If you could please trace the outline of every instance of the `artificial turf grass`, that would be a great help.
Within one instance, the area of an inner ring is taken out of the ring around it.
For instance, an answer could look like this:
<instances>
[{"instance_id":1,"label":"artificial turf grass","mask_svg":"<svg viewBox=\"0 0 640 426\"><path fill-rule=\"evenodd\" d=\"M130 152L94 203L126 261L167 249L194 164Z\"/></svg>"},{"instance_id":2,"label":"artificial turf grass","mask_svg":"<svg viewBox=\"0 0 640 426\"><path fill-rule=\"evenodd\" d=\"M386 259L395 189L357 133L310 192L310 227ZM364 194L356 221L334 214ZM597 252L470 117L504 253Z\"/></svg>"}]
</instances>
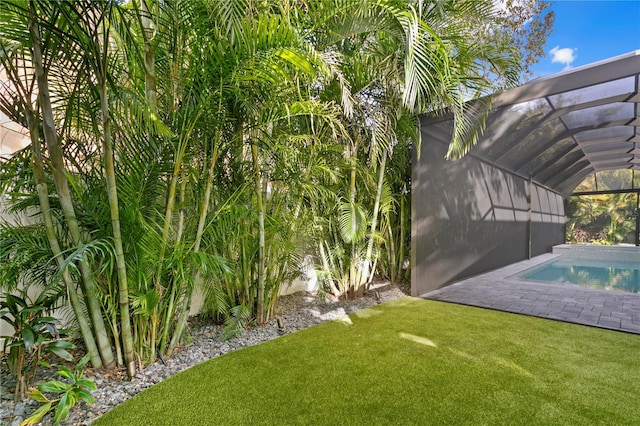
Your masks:
<instances>
[{"instance_id":1,"label":"artificial turf grass","mask_svg":"<svg viewBox=\"0 0 640 426\"><path fill-rule=\"evenodd\" d=\"M95 421L94 425L324 424L546 424L635 424L640 418L640 336L500 312L406 297L353 314L347 319L322 324L200 364L141 393Z\"/></svg>"}]
</instances>

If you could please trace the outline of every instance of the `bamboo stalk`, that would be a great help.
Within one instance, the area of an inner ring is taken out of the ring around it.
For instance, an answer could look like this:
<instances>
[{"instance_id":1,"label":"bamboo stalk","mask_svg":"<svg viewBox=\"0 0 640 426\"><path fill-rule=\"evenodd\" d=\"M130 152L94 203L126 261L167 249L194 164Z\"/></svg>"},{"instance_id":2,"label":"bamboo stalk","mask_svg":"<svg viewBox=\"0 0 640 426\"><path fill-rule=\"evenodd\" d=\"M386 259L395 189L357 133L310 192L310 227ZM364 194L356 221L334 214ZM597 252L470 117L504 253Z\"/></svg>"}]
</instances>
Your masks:
<instances>
[{"instance_id":1,"label":"bamboo stalk","mask_svg":"<svg viewBox=\"0 0 640 426\"><path fill-rule=\"evenodd\" d=\"M213 186L214 173L219 154L219 149L220 139L218 135L215 145L214 151L211 157L207 177L207 182L203 202L201 206L197 232L193 250L198 253L202 238L209 209L210 199ZM184 298L182 307L175 331L174 332L168 348L166 350L164 354L168 356L172 354L184 330L190 309L193 289L193 285L187 289L187 293ZM196 273L196 279L193 281L195 286L199 280L199 273ZM166 333L162 340L166 342ZM164 331L168 333L168 326Z\"/></svg>"},{"instance_id":2,"label":"bamboo stalk","mask_svg":"<svg viewBox=\"0 0 640 426\"><path fill-rule=\"evenodd\" d=\"M371 262L372 258L374 241L375 236L374 235L377 229L378 216L379 212L383 185L384 181L384 173L385 173L388 150L385 150L383 154L381 162L379 166L379 172L376 195L373 212L370 235L365 258L366 266L367 270L366 271L365 282L370 282L375 271L371 266Z\"/></svg>"},{"instance_id":3,"label":"bamboo stalk","mask_svg":"<svg viewBox=\"0 0 640 426\"><path fill-rule=\"evenodd\" d=\"M82 242L81 232L76 217L64 167L62 151L58 140L50 98L47 77L43 65L40 30L36 18L35 6L30 2L31 14L28 25L33 47L33 63L39 91L38 98L42 109L44 136L47 146L56 190L62 211L74 244L78 247ZM92 277L92 273L86 259L82 259L79 266L85 289L85 295L93 325L94 333L104 367L111 368L115 362L102 314L102 310L96 297L96 287Z\"/></svg>"},{"instance_id":4,"label":"bamboo stalk","mask_svg":"<svg viewBox=\"0 0 640 426\"><path fill-rule=\"evenodd\" d=\"M25 111L31 139L32 167L47 237L50 247L59 268L64 264L64 256L60 247L55 231L50 207L48 191L40 147L39 128L34 111L27 107ZM80 333L90 355L90 359L91 363L94 368L100 368L102 363L96 343L89 325L89 321L82 308L76 287L73 282L67 269L64 269L62 273L63 281L65 285L71 306L78 322Z\"/></svg>"},{"instance_id":5,"label":"bamboo stalk","mask_svg":"<svg viewBox=\"0 0 640 426\"><path fill-rule=\"evenodd\" d=\"M129 378L133 378L136 374L135 355L131 327L131 323L129 307L129 296L127 274L120 225L117 185L115 175L113 144L111 130L111 122L109 111L106 75L102 74L100 78L100 94L103 130L103 149L106 183L116 257L116 265L119 287L118 286L120 318L124 360ZM104 67L101 72L106 73Z\"/></svg>"},{"instance_id":6,"label":"bamboo stalk","mask_svg":"<svg viewBox=\"0 0 640 426\"><path fill-rule=\"evenodd\" d=\"M257 147L254 143L251 147L252 159L254 168L256 197L258 212L259 241L258 262L258 276L257 309L257 320L259 324L265 323L264 301L265 279L265 236L264 213L264 206L262 194L262 180Z\"/></svg>"}]
</instances>

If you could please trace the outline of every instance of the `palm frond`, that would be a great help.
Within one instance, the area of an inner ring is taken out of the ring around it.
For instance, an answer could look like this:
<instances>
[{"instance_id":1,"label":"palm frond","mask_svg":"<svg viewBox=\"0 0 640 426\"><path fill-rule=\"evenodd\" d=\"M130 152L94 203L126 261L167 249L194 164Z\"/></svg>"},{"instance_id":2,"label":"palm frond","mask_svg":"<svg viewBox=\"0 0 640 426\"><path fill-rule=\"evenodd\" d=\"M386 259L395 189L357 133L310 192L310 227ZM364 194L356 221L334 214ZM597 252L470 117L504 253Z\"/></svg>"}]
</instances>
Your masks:
<instances>
[{"instance_id":1,"label":"palm frond","mask_svg":"<svg viewBox=\"0 0 640 426\"><path fill-rule=\"evenodd\" d=\"M44 230L44 226L40 224L23 224L19 219L14 223L9 223L4 221L0 223L0 288L11 291L17 288L28 288L32 286L40 286L45 289L51 284L58 281L55 277L56 265L52 258L51 250Z\"/></svg>"},{"instance_id":2,"label":"palm frond","mask_svg":"<svg viewBox=\"0 0 640 426\"><path fill-rule=\"evenodd\" d=\"M360 241L366 234L368 222L368 216L366 211L361 204L353 202L343 202L339 207L339 216L340 234L345 243L354 243Z\"/></svg>"}]
</instances>

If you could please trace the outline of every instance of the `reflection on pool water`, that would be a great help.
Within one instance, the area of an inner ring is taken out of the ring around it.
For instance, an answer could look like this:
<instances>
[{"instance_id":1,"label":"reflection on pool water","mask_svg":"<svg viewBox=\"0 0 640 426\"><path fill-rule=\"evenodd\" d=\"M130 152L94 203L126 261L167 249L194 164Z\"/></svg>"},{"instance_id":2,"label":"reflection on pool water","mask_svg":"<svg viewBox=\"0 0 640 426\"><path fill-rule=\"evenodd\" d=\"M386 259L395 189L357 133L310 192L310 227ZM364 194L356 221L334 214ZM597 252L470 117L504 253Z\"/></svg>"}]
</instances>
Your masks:
<instances>
[{"instance_id":1,"label":"reflection on pool water","mask_svg":"<svg viewBox=\"0 0 640 426\"><path fill-rule=\"evenodd\" d=\"M562 256L558 258L533 268L529 269L518 275L518 278L538 282L569 283L586 287L640 293L640 262L606 260L584 259Z\"/></svg>"}]
</instances>

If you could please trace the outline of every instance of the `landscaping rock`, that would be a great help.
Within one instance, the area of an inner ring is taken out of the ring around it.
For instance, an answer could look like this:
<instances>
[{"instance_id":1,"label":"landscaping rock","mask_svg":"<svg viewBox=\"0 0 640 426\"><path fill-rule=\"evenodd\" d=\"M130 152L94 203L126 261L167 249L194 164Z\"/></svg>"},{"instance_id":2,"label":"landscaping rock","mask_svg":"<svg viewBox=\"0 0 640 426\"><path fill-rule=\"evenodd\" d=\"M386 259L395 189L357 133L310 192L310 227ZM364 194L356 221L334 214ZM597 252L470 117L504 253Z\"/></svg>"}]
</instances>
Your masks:
<instances>
[{"instance_id":1,"label":"landscaping rock","mask_svg":"<svg viewBox=\"0 0 640 426\"><path fill-rule=\"evenodd\" d=\"M14 415L16 416L20 416L20 417L24 416L25 412L25 404L21 402L19 402L15 404L14 409Z\"/></svg>"}]
</instances>

